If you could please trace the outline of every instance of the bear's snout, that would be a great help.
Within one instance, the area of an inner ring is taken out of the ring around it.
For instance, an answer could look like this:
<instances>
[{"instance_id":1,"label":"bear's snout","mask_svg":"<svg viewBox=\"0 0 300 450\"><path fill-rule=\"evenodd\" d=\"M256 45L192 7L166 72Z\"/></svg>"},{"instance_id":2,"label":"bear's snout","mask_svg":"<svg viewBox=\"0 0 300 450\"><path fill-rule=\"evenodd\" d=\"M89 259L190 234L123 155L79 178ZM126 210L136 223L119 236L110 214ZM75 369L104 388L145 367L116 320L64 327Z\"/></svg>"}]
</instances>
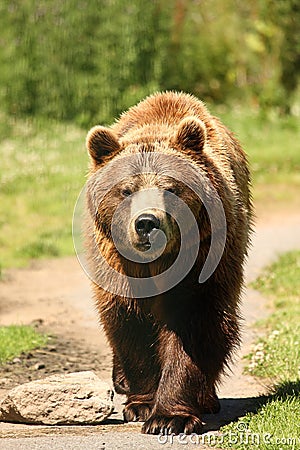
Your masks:
<instances>
[{"instance_id":1,"label":"bear's snout","mask_svg":"<svg viewBox=\"0 0 300 450\"><path fill-rule=\"evenodd\" d=\"M154 208L148 208L141 211L131 219L129 228L130 234L130 242L132 247L139 252L146 253L153 256L162 252L165 248L170 238L170 232L167 217L164 211Z\"/></svg>"},{"instance_id":2,"label":"bear's snout","mask_svg":"<svg viewBox=\"0 0 300 450\"><path fill-rule=\"evenodd\" d=\"M135 229L137 233L140 237L148 237L150 233L153 229L159 229L160 227L160 221L158 217L157 217L153 214L141 214L135 221Z\"/></svg>"},{"instance_id":3,"label":"bear's snout","mask_svg":"<svg viewBox=\"0 0 300 450\"><path fill-rule=\"evenodd\" d=\"M144 212L137 217L134 221L134 230L135 232L134 245L136 249L143 252L151 248L151 243L154 231L160 229L161 222L159 218L154 213L150 213Z\"/></svg>"}]
</instances>

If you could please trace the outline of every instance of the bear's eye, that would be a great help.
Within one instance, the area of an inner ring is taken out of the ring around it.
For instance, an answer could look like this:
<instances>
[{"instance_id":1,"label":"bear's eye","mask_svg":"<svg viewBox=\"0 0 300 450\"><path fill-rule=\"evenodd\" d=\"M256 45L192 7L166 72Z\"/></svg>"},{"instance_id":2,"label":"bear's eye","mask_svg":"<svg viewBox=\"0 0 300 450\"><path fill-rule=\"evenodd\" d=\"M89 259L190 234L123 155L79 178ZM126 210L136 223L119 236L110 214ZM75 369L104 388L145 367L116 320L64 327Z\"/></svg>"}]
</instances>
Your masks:
<instances>
[{"instance_id":1,"label":"bear's eye","mask_svg":"<svg viewBox=\"0 0 300 450\"><path fill-rule=\"evenodd\" d=\"M121 190L121 194L123 197L127 197L131 195L132 193L132 191L128 188L124 188L126 189Z\"/></svg>"},{"instance_id":2,"label":"bear's eye","mask_svg":"<svg viewBox=\"0 0 300 450\"><path fill-rule=\"evenodd\" d=\"M171 187L169 188L167 188L166 191L176 195L177 194L177 190L175 188Z\"/></svg>"}]
</instances>

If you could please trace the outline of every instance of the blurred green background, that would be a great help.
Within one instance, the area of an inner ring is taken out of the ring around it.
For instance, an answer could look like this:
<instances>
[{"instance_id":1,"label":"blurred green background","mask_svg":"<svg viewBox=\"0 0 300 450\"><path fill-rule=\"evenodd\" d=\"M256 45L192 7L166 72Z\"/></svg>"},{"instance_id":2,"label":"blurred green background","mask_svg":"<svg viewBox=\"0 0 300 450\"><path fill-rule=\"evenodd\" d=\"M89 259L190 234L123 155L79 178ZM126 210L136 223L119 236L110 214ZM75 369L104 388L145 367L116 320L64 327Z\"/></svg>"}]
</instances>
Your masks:
<instances>
[{"instance_id":1,"label":"blurred green background","mask_svg":"<svg viewBox=\"0 0 300 450\"><path fill-rule=\"evenodd\" d=\"M300 0L252 0L245 2L230 0L163 0L126 2L122 0L39 0L2 0L0 4L0 209L0 267L22 266L32 258L72 254L71 224L73 208L78 194L85 181L88 161L84 148L85 134L96 123L109 124L123 111L147 95L159 90L173 89L186 91L196 95L236 133L249 155L254 179L254 196L258 203L271 202L281 204L295 200L300 186L300 134L299 127L300 103L299 75L300 71Z\"/></svg>"},{"instance_id":2,"label":"blurred green background","mask_svg":"<svg viewBox=\"0 0 300 450\"><path fill-rule=\"evenodd\" d=\"M300 8L298 0L252 0L245 2L234 0L155 0L147 2L140 0L128 2L121 0L39 0L1 0L0 12L1 43L0 47L1 81L0 102L4 112L15 115L38 116L69 121L87 127L95 122L108 123L121 111L144 96L156 90L175 89L191 92L207 101L222 103L232 100L248 101L250 106L276 106L285 111L290 111L300 69Z\"/></svg>"}]
</instances>

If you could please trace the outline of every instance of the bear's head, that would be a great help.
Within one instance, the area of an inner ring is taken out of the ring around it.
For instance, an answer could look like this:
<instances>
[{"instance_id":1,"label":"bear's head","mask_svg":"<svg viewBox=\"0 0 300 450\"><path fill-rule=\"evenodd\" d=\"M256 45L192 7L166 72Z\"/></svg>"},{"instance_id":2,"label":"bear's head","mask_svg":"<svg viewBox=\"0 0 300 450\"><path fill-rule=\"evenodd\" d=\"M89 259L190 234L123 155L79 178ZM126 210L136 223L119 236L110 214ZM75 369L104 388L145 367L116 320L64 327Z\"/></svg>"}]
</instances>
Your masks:
<instances>
[{"instance_id":1,"label":"bear's head","mask_svg":"<svg viewBox=\"0 0 300 450\"><path fill-rule=\"evenodd\" d=\"M201 163L199 159L207 141L206 128L203 122L195 117L186 117L172 131L168 130L160 135L150 137L142 130L138 133L118 137L112 129L100 126L91 129L87 137L87 146L91 159L91 169L87 187L87 204L95 225L95 237L102 241L104 237L115 244L117 251L128 259L135 262L147 262L155 260L159 256L176 253L182 243L183 236L188 236L185 241L194 246L194 240L199 240L199 235L195 236L195 223L201 222L202 233L209 234L209 224L201 200L208 192L205 169L201 170Z\"/></svg>"}]
</instances>

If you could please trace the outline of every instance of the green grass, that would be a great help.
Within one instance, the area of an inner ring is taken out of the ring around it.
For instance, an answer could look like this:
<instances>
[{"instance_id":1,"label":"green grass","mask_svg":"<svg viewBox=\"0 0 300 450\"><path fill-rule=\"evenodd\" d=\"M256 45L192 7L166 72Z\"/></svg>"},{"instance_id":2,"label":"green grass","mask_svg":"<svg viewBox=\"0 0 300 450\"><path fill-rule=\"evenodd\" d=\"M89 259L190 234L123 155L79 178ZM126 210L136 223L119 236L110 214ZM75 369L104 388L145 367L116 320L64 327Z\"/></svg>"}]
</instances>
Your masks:
<instances>
[{"instance_id":1,"label":"green grass","mask_svg":"<svg viewBox=\"0 0 300 450\"><path fill-rule=\"evenodd\" d=\"M0 365L18 356L23 352L29 351L36 348L40 348L47 343L47 336L39 334L33 327L29 326L19 326L12 325L8 326L4 326L0 327Z\"/></svg>"},{"instance_id":2,"label":"green grass","mask_svg":"<svg viewBox=\"0 0 300 450\"><path fill-rule=\"evenodd\" d=\"M71 227L73 210L77 196L85 182L88 164L88 159L85 148L85 137L87 131L68 124L59 124L55 122L14 120L0 113L0 242L1 254L0 265L2 269L25 266L31 258L55 257L73 254ZM236 133L248 153L253 172L255 201L264 205L268 203L281 204L299 198L300 178L300 128L296 117L281 119L274 115L265 118L255 110L242 110L237 106L229 110L220 109L214 112Z\"/></svg>"},{"instance_id":3,"label":"green grass","mask_svg":"<svg viewBox=\"0 0 300 450\"><path fill-rule=\"evenodd\" d=\"M250 106L248 110L243 106L243 108L237 106L223 112L221 108L215 112L224 122L229 127L234 131L248 155L253 179L254 191L254 203L263 205L270 204L278 205L280 207L294 201L298 201L300 185L300 128L299 117L281 117L273 109L268 112L260 112Z\"/></svg>"},{"instance_id":4,"label":"green grass","mask_svg":"<svg viewBox=\"0 0 300 450\"><path fill-rule=\"evenodd\" d=\"M266 269L263 274L251 285L272 300L275 312L267 319L259 324L265 335L256 344L252 352L248 356L247 372L259 377L267 378L269 383L273 383L273 392L264 400L256 413L247 414L236 422L222 428L221 432L227 434L224 444L226 449L229 445L229 433L236 433L241 422L250 435L259 434L259 446L245 444L245 435L241 441L230 446L239 449L257 448L261 449L300 448L300 344L300 327L299 323L300 311L300 251L294 251L281 256L278 261ZM286 441L288 438L292 439L288 445ZM264 443L264 436L271 436L266 438Z\"/></svg>"},{"instance_id":5,"label":"green grass","mask_svg":"<svg viewBox=\"0 0 300 450\"><path fill-rule=\"evenodd\" d=\"M300 434L299 425L300 403L299 399L300 389L300 382L283 385L277 393L269 397L265 403L261 405L256 413L248 414L237 421L220 429L223 436L223 441L220 446L227 449L232 448L241 450L248 449L270 450L291 449L300 449Z\"/></svg>"},{"instance_id":6,"label":"green grass","mask_svg":"<svg viewBox=\"0 0 300 450\"><path fill-rule=\"evenodd\" d=\"M279 260L266 270L252 285L253 287L272 299L275 311L267 321L261 325L265 327L266 333L264 338L260 339L252 353L249 356L250 362L247 370L255 375L267 377L273 377L282 380L296 380L300 375L300 293L300 251L295 251L282 255Z\"/></svg>"},{"instance_id":7,"label":"green grass","mask_svg":"<svg viewBox=\"0 0 300 450\"><path fill-rule=\"evenodd\" d=\"M31 258L54 257L72 254L73 250L71 229L73 209L78 195L85 181L88 160L84 145L85 139L85 131L68 125L61 125L54 123L12 122L11 119L8 123L8 132L2 134L0 153L1 164L0 169L0 237L1 257L0 264L3 268L24 266Z\"/></svg>"}]
</instances>

